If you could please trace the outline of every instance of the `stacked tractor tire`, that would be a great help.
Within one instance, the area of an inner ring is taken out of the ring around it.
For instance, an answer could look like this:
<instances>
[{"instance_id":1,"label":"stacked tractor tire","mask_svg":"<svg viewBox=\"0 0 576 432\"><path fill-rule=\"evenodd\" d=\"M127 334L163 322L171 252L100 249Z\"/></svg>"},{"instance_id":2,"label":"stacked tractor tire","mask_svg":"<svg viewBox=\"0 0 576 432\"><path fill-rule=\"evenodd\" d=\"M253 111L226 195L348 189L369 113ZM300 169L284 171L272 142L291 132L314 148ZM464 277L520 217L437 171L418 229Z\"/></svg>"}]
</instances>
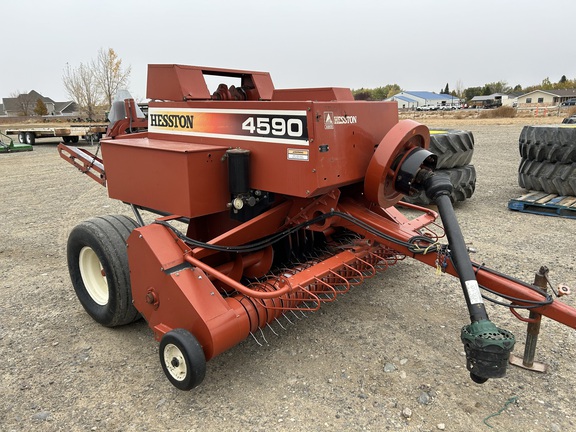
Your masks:
<instances>
[{"instance_id":1,"label":"stacked tractor tire","mask_svg":"<svg viewBox=\"0 0 576 432\"><path fill-rule=\"evenodd\" d=\"M453 191L451 195L451 199L453 203L463 201L471 197L475 191L476 181L476 172L474 167L471 163L474 149L474 138L472 132L461 130L438 130L430 129L430 145L429 150L438 156L435 174L449 177L453 187ZM431 200L426 196L423 191L418 194L410 197L404 197L404 201L419 205L427 205L432 204Z\"/></svg>"},{"instance_id":2,"label":"stacked tractor tire","mask_svg":"<svg viewBox=\"0 0 576 432\"><path fill-rule=\"evenodd\" d=\"M519 185L527 190L543 191L550 194L576 196L576 124L563 124L547 126L525 126L520 134L519 147L521 158L518 177Z\"/></svg>"}]
</instances>

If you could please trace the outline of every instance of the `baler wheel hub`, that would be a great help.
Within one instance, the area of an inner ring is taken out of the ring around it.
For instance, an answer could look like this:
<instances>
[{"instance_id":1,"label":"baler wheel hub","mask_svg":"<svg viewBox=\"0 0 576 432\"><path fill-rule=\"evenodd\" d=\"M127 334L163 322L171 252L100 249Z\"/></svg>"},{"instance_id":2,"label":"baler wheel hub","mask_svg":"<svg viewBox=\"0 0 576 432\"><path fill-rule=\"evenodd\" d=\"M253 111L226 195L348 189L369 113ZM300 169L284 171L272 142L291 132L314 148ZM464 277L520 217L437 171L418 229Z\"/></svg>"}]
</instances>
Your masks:
<instances>
[{"instance_id":1,"label":"baler wheel hub","mask_svg":"<svg viewBox=\"0 0 576 432\"><path fill-rule=\"evenodd\" d=\"M415 154L415 148L428 149L430 139L429 132L427 127L412 120L403 120L390 129L378 146L369 163L364 182L364 191L367 199L385 208L392 206L399 202L405 193L398 190L398 184L406 183L401 177L403 163L411 156ZM429 156L435 160L430 152Z\"/></svg>"},{"instance_id":2,"label":"baler wheel hub","mask_svg":"<svg viewBox=\"0 0 576 432\"><path fill-rule=\"evenodd\" d=\"M101 263L97 255L93 249L85 245L80 252L78 262L82 279L86 288L86 290L94 302L101 306L106 305L109 300L109 290L105 272Z\"/></svg>"},{"instance_id":3,"label":"baler wheel hub","mask_svg":"<svg viewBox=\"0 0 576 432\"><path fill-rule=\"evenodd\" d=\"M168 344L164 350L164 356L168 369L168 371L173 378L178 381L182 381L186 376L187 371L186 364L182 353L178 347L173 344Z\"/></svg>"}]
</instances>

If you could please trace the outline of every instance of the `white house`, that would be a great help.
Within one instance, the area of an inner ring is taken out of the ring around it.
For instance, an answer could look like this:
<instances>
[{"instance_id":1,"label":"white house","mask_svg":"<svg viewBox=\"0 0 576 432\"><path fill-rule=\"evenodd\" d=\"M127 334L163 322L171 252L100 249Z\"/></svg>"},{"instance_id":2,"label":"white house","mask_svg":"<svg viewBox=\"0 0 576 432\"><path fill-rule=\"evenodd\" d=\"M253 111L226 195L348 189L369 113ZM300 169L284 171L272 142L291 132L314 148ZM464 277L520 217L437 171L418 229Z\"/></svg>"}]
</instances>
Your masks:
<instances>
[{"instance_id":1,"label":"white house","mask_svg":"<svg viewBox=\"0 0 576 432\"><path fill-rule=\"evenodd\" d=\"M536 90L522 95L518 97L518 106L525 107L554 106L557 106L569 99L576 98L576 89L562 89L560 90Z\"/></svg>"}]
</instances>

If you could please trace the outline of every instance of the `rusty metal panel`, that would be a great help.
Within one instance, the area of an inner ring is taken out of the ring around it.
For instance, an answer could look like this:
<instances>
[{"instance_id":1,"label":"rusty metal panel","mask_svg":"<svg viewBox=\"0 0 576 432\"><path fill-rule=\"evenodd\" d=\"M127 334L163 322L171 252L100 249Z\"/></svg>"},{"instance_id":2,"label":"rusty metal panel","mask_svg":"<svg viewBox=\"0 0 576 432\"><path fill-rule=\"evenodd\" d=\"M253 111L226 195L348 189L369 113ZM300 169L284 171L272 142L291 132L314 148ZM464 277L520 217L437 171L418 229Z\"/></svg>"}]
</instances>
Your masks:
<instances>
[{"instance_id":1,"label":"rusty metal panel","mask_svg":"<svg viewBox=\"0 0 576 432\"><path fill-rule=\"evenodd\" d=\"M131 139L102 140L102 152L105 165L109 196L122 201L174 214L190 217L225 211L229 196L227 189L227 168L222 159L226 148L192 143L181 143L143 138Z\"/></svg>"}]
</instances>

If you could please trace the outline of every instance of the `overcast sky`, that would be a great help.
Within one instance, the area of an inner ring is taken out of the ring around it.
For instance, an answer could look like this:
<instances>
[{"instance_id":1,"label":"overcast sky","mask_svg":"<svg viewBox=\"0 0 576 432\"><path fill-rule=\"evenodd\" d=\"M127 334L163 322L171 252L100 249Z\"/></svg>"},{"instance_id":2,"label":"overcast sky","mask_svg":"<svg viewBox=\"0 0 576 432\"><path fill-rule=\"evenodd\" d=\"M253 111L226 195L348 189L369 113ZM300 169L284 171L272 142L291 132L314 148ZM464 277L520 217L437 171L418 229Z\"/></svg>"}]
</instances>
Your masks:
<instances>
[{"instance_id":1,"label":"overcast sky","mask_svg":"<svg viewBox=\"0 0 576 432\"><path fill-rule=\"evenodd\" d=\"M62 74L67 63L74 67L96 58L99 48L113 48L126 65L132 68L129 90L136 99L145 100L147 63L170 63L265 71L270 72L276 88L328 86L359 88L371 88L396 83L405 90L423 90L439 92L448 83L450 88L479 86L489 82L506 81L510 86L539 84L547 76L554 82L564 75L571 79L576 78L575 34L571 19L576 16L576 0L292 0L288 1L260 0L96 0L2 0L0 97L8 97L13 93L34 90L57 101L70 100L62 84Z\"/></svg>"}]
</instances>

